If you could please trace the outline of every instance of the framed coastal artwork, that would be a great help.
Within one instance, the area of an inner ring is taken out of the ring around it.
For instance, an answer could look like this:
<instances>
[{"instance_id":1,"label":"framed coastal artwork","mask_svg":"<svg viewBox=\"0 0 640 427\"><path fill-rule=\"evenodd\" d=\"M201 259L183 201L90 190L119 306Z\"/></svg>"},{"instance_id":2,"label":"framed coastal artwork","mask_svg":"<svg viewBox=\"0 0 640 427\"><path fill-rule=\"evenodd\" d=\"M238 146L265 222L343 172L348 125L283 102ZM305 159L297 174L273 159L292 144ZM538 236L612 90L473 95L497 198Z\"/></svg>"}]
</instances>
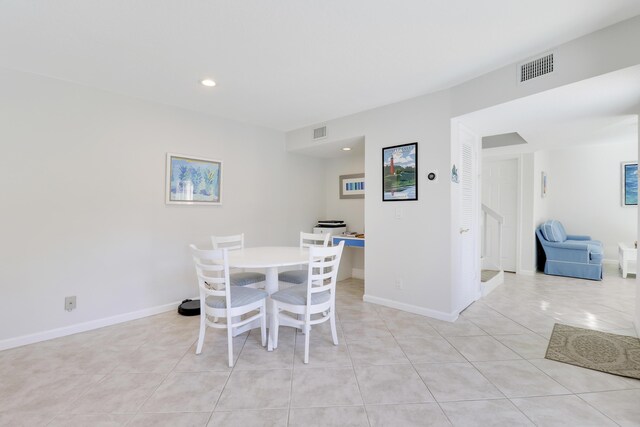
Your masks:
<instances>
[{"instance_id":1,"label":"framed coastal artwork","mask_svg":"<svg viewBox=\"0 0 640 427\"><path fill-rule=\"evenodd\" d=\"M220 205L222 201L222 161L218 160L183 155L171 153L167 153L166 168L166 192L165 203L170 204L211 205Z\"/></svg>"},{"instance_id":2,"label":"framed coastal artwork","mask_svg":"<svg viewBox=\"0 0 640 427\"><path fill-rule=\"evenodd\" d=\"M622 206L629 207L638 205L638 162L623 162L621 165L621 181L622 195L621 200Z\"/></svg>"},{"instance_id":3,"label":"framed coastal artwork","mask_svg":"<svg viewBox=\"0 0 640 427\"><path fill-rule=\"evenodd\" d=\"M418 146L417 142L413 143L382 148L383 190L382 201L413 201L418 200L418 158L417 154Z\"/></svg>"},{"instance_id":4,"label":"framed coastal artwork","mask_svg":"<svg viewBox=\"0 0 640 427\"><path fill-rule=\"evenodd\" d=\"M365 182L364 173L359 173L359 174L341 175L339 178L340 190L340 199L360 199L364 198L365 192Z\"/></svg>"}]
</instances>

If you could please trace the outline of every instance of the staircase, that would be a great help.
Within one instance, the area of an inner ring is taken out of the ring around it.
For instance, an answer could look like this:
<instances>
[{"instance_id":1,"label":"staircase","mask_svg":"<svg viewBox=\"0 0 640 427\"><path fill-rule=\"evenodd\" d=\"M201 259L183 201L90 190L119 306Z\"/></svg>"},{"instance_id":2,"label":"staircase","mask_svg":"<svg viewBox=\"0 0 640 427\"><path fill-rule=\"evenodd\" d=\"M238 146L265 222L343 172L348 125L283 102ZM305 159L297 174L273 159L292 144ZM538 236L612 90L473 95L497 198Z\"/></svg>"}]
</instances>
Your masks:
<instances>
[{"instance_id":1,"label":"staircase","mask_svg":"<svg viewBox=\"0 0 640 427\"><path fill-rule=\"evenodd\" d=\"M498 286L504 282L504 272L502 269L502 229L504 221L504 217L486 205L482 204L482 232L481 267L481 284L482 296L486 296ZM489 221L494 221L497 225L492 236L488 236L488 227ZM493 251L489 250L488 237L497 242L497 251Z\"/></svg>"}]
</instances>

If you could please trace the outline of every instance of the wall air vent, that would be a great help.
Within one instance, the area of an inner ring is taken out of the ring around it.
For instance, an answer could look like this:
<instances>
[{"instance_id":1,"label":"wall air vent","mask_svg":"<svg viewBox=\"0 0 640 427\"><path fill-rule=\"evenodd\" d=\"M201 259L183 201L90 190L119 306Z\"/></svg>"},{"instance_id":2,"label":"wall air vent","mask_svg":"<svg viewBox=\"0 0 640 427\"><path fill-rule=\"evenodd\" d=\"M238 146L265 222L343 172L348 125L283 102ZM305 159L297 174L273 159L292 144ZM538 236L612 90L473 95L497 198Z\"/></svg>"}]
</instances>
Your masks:
<instances>
[{"instance_id":1,"label":"wall air vent","mask_svg":"<svg viewBox=\"0 0 640 427\"><path fill-rule=\"evenodd\" d=\"M554 54L550 52L550 54L540 57L520 65L519 70L519 82L522 83L554 72Z\"/></svg>"},{"instance_id":2,"label":"wall air vent","mask_svg":"<svg viewBox=\"0 0 640 427\"><path fill-rule=\"evenodd\" d=\"M318 128L313 129L313 140L318 140L323 139L327 137L327 126L323 126Z\"/></svg>"}]
</instances>

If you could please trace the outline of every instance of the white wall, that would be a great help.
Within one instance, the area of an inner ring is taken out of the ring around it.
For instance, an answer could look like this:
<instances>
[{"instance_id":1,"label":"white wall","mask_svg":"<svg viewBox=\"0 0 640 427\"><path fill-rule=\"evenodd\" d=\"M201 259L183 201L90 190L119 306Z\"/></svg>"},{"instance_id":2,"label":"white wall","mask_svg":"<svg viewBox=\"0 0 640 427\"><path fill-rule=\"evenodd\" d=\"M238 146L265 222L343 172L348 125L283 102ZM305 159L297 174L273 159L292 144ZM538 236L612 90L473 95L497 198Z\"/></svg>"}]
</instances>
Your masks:
<instances>
[{"instance_id":1,"label":"white wall","mask_svg":"<svg viewBox=\"0 0 640 427\"><path fill-rule=\"evenodd\" d=\"M400 308L442 318L450 318L451 296L449 282L450 270L449 237L450 225L449 208L437 202L449 198L450 141L449 99L446 91L394 104L328 122L329 139L324 143L330 144L334 142L364 135L366 148L364 166L367 182L365 202L365 227L367 235L365 254L365 299L382 304L391 304ZM404 202L382 202L382 175L381 147L418 142L418 201ZM304 128L287 134L287 146L294 152L319 143L310 141L310 128ZM441 172L439 182L433 183L426 181L426 170L437 169ZM403 284L403 289L397 289L394 282L399 279ZM402 218L396 218L396 209L400 210Z\"/></svg>"},{"instance_id":2,"label":"white wall","mask_svg":"<svg viewBox=\"0 0 640 427\"><path fill-rule=\"evenodd\" d=\"M187 244L208 245L210 235L245 232L247 246L286 244L297 245L299 230L311 228L319 217L324 216L325 172L323 161L286 152L284 133L277 132L19 72L0 70L0 180L3 190L0 245L0 345L8 339L171 303L198 294ZM224 160L222 207L164 205L165 152L175 152ZM76 295L78 307L73 313L64 311L64 296Z\"/></svg>"},{"instance_id":3,"label":"white wall","mask_svg":"<svg viewBox=\"0 0 640 427\"><path fill-rule=\"evenodd\" d=\"M640 63L640 50L633 48L630 40L640 39L640 17L636 17L554 48L558 62L556 73L521 85L517 83L517 62L450 89L326 122L330 137L324 144L364 135L366 139L365 172L369 183L365 201L365 222L368 235L366 252L365 291L367 300L441 318L453 319L458 315L453 296L460 292L460 284L456 282L456 272L462 267L461 246L454 233L460 213L454 202L456 189L450 184L449 171L456 155L451 136L451 119L467 113ZM381 203L380 151L382 147L415 141L419 143L419 202ZM313 125L287 133L287 148L294 152L319 143L310 140ZM425 172L437 168L440 172L440 181L435 183L426 182ZM527 158L522 171L533 169L533 158ZM404 289L397 289L392 285L402 275ZM523 253L534 249L532 237ZM401 209L402 219L395 219L396 207ZM533 187L536 183L523 180L523 185Z\"/></svg>"},{"instance_id":4,"label":"white wall","mask_svg":"<svg viewBox=\"0 0 640 427\"><path fill-rule=\"evenodd\" d=\"M364 147L356 147L353 151L342 153L341 156L326 160L325 181L326 196L325 203L325 211L326 219L338 219L346 221L348 231L365 232L364 222L364 199L340 199L339 176L364 172ZM356 269L356 275L363 274L364 268L364 250L357 248L346 248L343 254L340 269L340 279L351 277L354 269Z\"/></svg>"},{"instance_id":5,"label":"white wall","mask_svg":"<svg viewBox=\"0 0 640 427\"><path fill-rule=\"evenodd\" d=\"M605 258L612 261L617 260L617 242L626 242L631 243L636 240L638 211L636 207L621 207L621 162L637 160L638 142L634 139L627 142L596 145L588 145L536 153L536 172L533 179L537 184L533 195L536 208L536 226L547 219L556 219L562 222L568 234L586 234L603 243ZM540 198L540 173L543 169L548 174L548 192L545 198Z\"/></svg>"}]
</instances>

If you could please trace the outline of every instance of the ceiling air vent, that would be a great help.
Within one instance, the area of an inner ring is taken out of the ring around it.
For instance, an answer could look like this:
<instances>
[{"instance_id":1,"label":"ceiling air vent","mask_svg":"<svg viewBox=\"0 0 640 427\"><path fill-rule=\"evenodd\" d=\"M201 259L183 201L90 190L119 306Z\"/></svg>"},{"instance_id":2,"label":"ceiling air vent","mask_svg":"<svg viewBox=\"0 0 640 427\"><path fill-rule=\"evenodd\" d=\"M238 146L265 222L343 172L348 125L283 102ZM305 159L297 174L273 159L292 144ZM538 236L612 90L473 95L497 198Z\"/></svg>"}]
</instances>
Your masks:
<instances>
[{"instance_id":1,"label":"ceiling air vent","mask_svg":"<svg viewBox=\"0 0 640 427\"><path fill-rule=\"evenodd\" d=\"M313 140L318 140L323 139L327 137L327 126L323 126L318 128L313 129Z\"/></svg>"},{"instance_id":2,"label":"ceiling air vent","mask_svg":"<svg viewBox=\"0 0 640 427\"><path fill-rule=\"evenodd\" d=\"M554 54L550 52L550 54L543 56L520 65L519 72L519 79L520 83L549 74L554 72Z\"/></svg>"}]
</instances>

